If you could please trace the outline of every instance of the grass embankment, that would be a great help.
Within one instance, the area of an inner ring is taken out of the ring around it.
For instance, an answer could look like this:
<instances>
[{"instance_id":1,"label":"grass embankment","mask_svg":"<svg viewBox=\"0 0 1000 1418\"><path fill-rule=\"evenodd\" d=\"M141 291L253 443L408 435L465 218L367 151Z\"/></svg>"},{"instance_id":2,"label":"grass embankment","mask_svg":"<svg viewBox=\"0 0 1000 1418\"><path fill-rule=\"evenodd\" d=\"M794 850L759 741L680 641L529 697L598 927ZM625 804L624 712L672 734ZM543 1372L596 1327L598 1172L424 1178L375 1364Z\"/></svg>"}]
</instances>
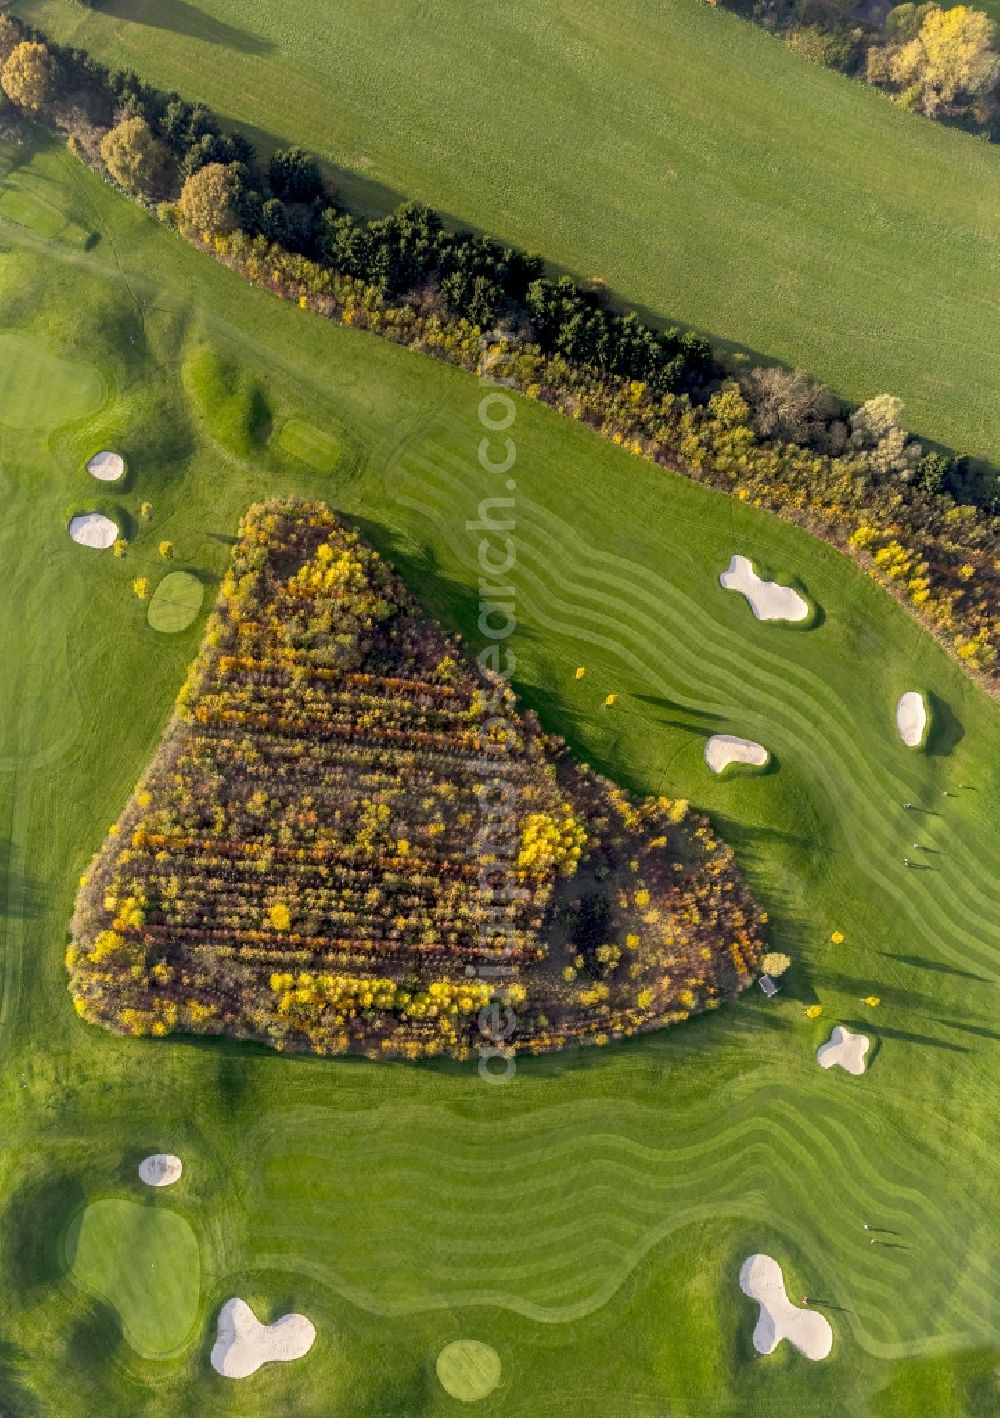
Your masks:
<instances>
[{"instance_id":1,"label":"grass embankment","mask_svg":"<svg viewBox=\"0 0 1000 1418\"><path fill-rule=\"evenodd\" d=\"M61 40L82 44L107 63L134 67L148 80L211 104L261 143L300 141L341 169L335 177L349 203L380 211L405 197L419 198L469 224L536 251L584 278L600 276L623 298L735 345L805 368L857 403L885 389L904 398L913 431L962 451L1000 457L995 391L1000 379L1000 270L993 256L1000 229L1000 150L901 110L876 91L812 64L755 26L691 0L595 0L591 3L477 5L437 0L414 16L405 4L363 0L333 7L295 0L281 7L216 0L184 5L117 0L111 7L82 8L60 0L16 0L14 10Z\"/></svg>"},{"instance_id":2,"label":"grass embankment","mask_svg":"<svg viewBox=\"0 0 1000 1418\"><path fill-rule=\"evenodd\" d=\"M169 638L151 632L130 581L161 569L158 540L174 541L177 567L217 582L240 514L253 499L293 492L330 501L396 562L424 603L479 644L476 539L464 526L491 485L477 470L479 385L460 372L281 306L183 245L59 152L17 152L8 187L59 193L67 218L100 236L90 251L1 223L0 322L52 356L97 368L109 393L101 407L72 424L53 398L45 428L2 427L0 818L6 845L1 1023L0 1407L15 1414L366 1414L455 1412L433 1369L446 1342L472 1336L498 1353L503 1379L479 1412L537 1418L549 1393L581 1415L634 1411L983 1416L997 1409L996 1054L995 985L1000 966L996 863L1000 794L998 710L886 594L836 553L793 528L679 478L657 473L546 410L516 401L517 686L591 763L638 789L684 795L714 814L771 918L771 943L795 961L775 1002L755 994L704 1019L612 1049L522 1061L509 1088L486 1087L469 1068L294 1060L235 1046L116 1039L75 1019L61 954L77 881L159 737L204 622ZM134 1195L136 1162L155 1149L183 1157L185 1196L160 1198L196 1230L203 1266L197 1345L154 1368L123 1340L117 1319L65 1274L61 1237L89 1198ZM261 428L250 459L227 450L228 415L196 404L177 370L204 343L255 381L277 429L285 418L307 418L343 450L333 474L313 474ZM808 1294L835 1326L829 1361L752 1354L753 1307L737 1291L740 1262L758 1249L781 1260L791 1294ZM304 1312L318 1327L309 1359L229 1385L207 1366L215 1312L235 1293L267 1313ZM93 492L82 462L99 446L121 450L130 472L119 498L135 521L127 560L73 546L63 511ZM758 623L716 580L734 551L795 573L822 614L807 632ZM775 754L776 772L717 783L701 759L710 732L758 737ZM869 1074L859 1079L817 1068L814 1051L836 1021L874 1037ZM935 736L922 754L899 742L893 718L900 693L915 686L934 694ZM864 1221L899 1233L869 1247ZM826 1011L814 1024L802 1012L815 999Z\"/></svg>"}]
</instances>

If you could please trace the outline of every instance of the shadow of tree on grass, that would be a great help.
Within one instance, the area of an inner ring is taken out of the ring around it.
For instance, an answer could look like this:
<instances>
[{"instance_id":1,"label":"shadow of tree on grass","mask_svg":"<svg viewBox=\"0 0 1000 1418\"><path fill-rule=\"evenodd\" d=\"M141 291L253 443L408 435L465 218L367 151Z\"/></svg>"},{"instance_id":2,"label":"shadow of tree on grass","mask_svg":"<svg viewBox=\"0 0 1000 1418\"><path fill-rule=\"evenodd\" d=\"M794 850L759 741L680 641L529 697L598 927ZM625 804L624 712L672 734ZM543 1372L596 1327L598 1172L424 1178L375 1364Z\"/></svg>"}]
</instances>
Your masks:
<instances>
[{"instance_id":1,"label":"shadow of tree on grass","mask_svg":"<svg viewBox=\"0 0 1000 1418\"><path fill-rule=\"evenodd\" d=\"M928 690L927 696L930 713L930 726L925 751L932 756L948 756L964 736L964 726L944 700L938 694Z\"/></svg>"},{"instance_id":2,"label":"shadow of tree on grass","mask_svg":"<svg viewBox=\"0 0 1000 1418\"><path fill-rule=\"evenodd\" d=\"M215 18L187 0L96 0L93 7L114 18L169 31L190 38L232 49L245 54L263 56L274 52L277 48L273 41Z\"/></svg>"},{"instance_id":3,"label":"shadow of tree on grass","mask_svg":"<svg viewBox=\"0 0 1000 1418\"><path fill-rule=\"evenodd\" d=\"M29 1181L11 1196L0 1221L0 1231L5 1259L5 1272L9 1288L22 1303L37 1292L49 1290L59 1282L64 1272L62 1238L72 1218L85 1204L86 1196L77 1175L58 1173Z\"/></svg>"},{"instance_id":4,"label":"shadow of tree on grass","mask_svg":"<svg viewBox=\"0 0 1000 1418\"><path fill-rule=\"evenodd\" d=\"M895 954L891 952L880 952L887 958L921 969L925 969L933 972L944 973L978 983L990 983L987 977L922 956L911 954Z\"/></svg>"},{"instance_id":5,"label":"shadow of tree on grass","mask_svg":"<svg viewBox=\"0 0 1000 1418\"><path fill-rule=\"evenodd\" d=\"M38 886L34 878L26 871L23 852L6 840L0 843L0 919L17 920L31 920L38 916L42 903Z\"/></svg>"},{"instance_id":6,"label":"shadow of tree on grass","mask_svg":"<svg viewBox=\"0 0 1000 1418\"><path fill-rule=\"evenodd\" d=\"M41 1413L37 1400L22 1384L21 1375L27 1356L24 1351L13 1344L0 1341L0 1412L7 1418L33 1418Z\"/></svg>"}]
</instances>

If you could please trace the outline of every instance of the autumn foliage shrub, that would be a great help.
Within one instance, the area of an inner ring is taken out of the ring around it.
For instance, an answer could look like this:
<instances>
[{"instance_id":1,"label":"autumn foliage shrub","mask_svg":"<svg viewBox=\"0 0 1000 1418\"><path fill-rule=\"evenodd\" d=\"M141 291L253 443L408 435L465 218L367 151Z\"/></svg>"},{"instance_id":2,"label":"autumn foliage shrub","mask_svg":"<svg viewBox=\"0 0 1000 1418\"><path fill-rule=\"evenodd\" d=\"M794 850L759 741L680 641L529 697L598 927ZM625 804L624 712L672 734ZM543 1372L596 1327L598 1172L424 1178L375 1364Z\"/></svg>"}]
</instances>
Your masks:
<instances>
[{"instance_id":1,"label":"autumn foliage shrub","mask_svg":"<svg viewBox=\"0 0 1000 1418\"><path fill-rule=\"evenodd\" d=\"M390 568L321 503L271 501L248 511L200 653L188 676L163 743L81 885L67 962L80 1015L125 1034L224 1033L312 1052L466 1056L477 1040L483 1007L499 1001L517 1017L511 1047L535 1050L620 1038L712 1006L747 985L761 949L760 917L735 870L731 853L684 803L638 801L575 764L561 742L544 737L533 715L519 713L508 685L466 660L460 647L427 621Z\"/></svg>"}]
</instances>

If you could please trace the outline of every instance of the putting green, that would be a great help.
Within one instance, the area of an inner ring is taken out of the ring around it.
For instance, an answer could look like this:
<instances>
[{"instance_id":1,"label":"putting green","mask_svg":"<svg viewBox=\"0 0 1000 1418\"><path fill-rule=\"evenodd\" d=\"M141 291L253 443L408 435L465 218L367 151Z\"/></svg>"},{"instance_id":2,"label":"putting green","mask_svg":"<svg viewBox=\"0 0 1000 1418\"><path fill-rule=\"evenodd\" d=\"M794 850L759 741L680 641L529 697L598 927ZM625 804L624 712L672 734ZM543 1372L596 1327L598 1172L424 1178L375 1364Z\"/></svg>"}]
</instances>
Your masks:
<instances>
[{"instance_id":1,"label":"putting green","mask_svg":"<svg viewBox=\"0 0 1000 1418\"><path fill-rule=\"evenodd\" d=\"M182 632L195 620L201 608L204 594L204 587L198 578L188 572L176 571L168 574L156 587L148 608L147 616L150 627L157 631L170 634Z\"/></svg>"},{"instance_id":2,"label":"putting green","mask_svg":"<svg viewBox=\"0 0 1000 1418\"><path fill-rule=\"evenodd\" d=\"M136 1352L148 1358L165 1358L180 1349L191 1335L198 1317L200 1294L200 1259L197 1238L185 1218L163 1207L144 1205L125 1199L105 1199L92 1202L72 1221L66 1237L66 1256L70 1272L79 1285L110 1303L119 1315L125 1337Z\"/></svg>"},{"instance_id":3,"label":"putting green","mask_svg":"<svg viewBox=\"0 0 1000 1418\"><path fill-rule=\"evenodd\" d=\"M448 1344L439 1354L436 1365L438 1377L442 1385L451 1396L465 1402L475 1402L488 1396L496 1387L500 1379L501 1363L496 1351L486 1344L475 1340L463 1339Z\"/></svg>"},{"instance_id":4,"label":"putting green","mask_svg":"<svg viewBox=\"0 0 1000 1418\"><path fill-rule=\"evenodd\" d=\"M339 452L338 444L324 432L305 420L293 418L283 424L277 436L278 445L286 452L302 461L315 470L321 472L330 471L336 464Z\"/></svg>"},{"instance_id":5,"label":"putting green","mask_svg":"<svg viewBox=\"0 0 1000 1418\"><path fill-rule=\"evenodd\" d=\"M84 417L100 405L104 392L104 383L98 369L84 363L61 357L36 340L15 331L0 333L0 422L11 428L20 429L55 428Z\"/></svg>"}]
</instances>

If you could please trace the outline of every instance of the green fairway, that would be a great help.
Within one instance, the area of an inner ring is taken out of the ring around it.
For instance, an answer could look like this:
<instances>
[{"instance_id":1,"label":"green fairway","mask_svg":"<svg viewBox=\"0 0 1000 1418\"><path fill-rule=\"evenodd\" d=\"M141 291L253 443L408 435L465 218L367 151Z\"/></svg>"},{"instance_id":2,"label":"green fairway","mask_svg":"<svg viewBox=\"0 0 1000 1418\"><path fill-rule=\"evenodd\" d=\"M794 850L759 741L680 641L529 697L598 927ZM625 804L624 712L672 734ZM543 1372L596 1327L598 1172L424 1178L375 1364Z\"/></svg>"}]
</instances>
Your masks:
<instances>
[{"instance_id":1,"label":"green fairway","mask_svg":"<svg viewBox=\"0 0 1000 1418\"><path fill-rule=\"evenodd\" d=\"M101 376L95 368L78 360L69 360L54 354L44 341L7 331L0 333L0 423L12 429L51 429L91 413L100 404L104 390Z\"/></svg>"},{"instance_id":2,"label":"green fairway","mask_svg":"<svg viewBox=\"0 0 1000 1418\"><path fill-rule=\"evenodd\" d=\"M148 608L148 624L155 630L165 633L177 633L187 628L199 614L204 596L204 587L197 577L185 572L171 572L157 585Z\"/></svg>"},{"instance_id":3,"label":"green fairway","mask_svg":"<svg viewBox=\"0 0 1000 1418\"><path fill-rule=\"evenodd\" d=\"M1000 379L1000 267L994 257L1000 229L1000 150L901 110L880 93L796 56L760 28L694 0L514 0L503 5L431 0L415 16L405 0L350 0L334 6L296 0L279 7L225 0L81 7L62 0L15 0L14 10L52 33L240 121L265 148L277 140L302 142L327 159L348 202L376 211L410 196L534 250L583 278L601 277L628 300L722 340L807 369L856 402L886 390L903 397L914 431L960 449L1000 457L995 390Z\"/></svg>"},{"instance_id":4,"label":"green fairway","mask_svg":"<svg viewBox=\"0 0 1000 1418\"><path fill-rule=\"evenodd\" d=\"M153 572L162 538L214 593L241 513L254 499L292 494L325 499L398 565L419 598L478 650L478 504L505 492L479 468L481 384L453 368L282 304L195 252L53 146L0 154L6 188L60 192L68 222L90 221L100 238L88 252L0 218L0 329L62 361L98 367L108 393L101 408L65 427L64 397L42 391L38 426L2 430L0 769L2 944L0 966L0 1411L77 1418L98 1414L312 1416L623 1414L988 1418L1000 1405L996 984L1000 971L1000 712L902 608L847 560L792 526L643 462L538 405L515 399L516 686L549 728L565 733L586 761L641 790L687 797L714 816L770 918L770 944L794 960L775 1001L759 993L686 1024L611 1048L520 1061L510 1086L487 1086L472 1066L311 1060L221 1041L127 1040L84 1025L69 1004L62 950L78 882L160 737L198 637L155 635L131 581ZM176 1206L198 1236L203 1279L194 1340L155 1367L126 1343L107 1305L66 1275L61 1239L88 1201L134 1193L137 1149L148 1141L183 1158L184 1196L155 1198L157 1216ZM268 1366L248 1382L224 1382L207 1364L218 1307L236 1294L265 1315L302 1312L318 1330L308 1361ZM751 1348L757 1308L738 1291L740 1263L757 1250L780 1261L791 1296L809 1295L834 1328L831 1357L813 1365L784 1345L766 1359ZM81 497L81 462L98 446L126 454L130 482L114 495L132 521L127 557L85 554L66 537L66 508ZM335 432L341 455L332 473L315 472L268 439L248 454L216 436L229 390L252 388L277 427L294 418ZM817 611L809 629L757 621L717 580L735 551L802 590ZM445 1345L471 1336L501 1356L501 1383L469 1410L442 1389L435 1367ZM758 738L774 755L772 772L716 780L702 759L712 733ZM838 1022L872 1037L867 1074L819 1069L814 1052ZM903 747L893 721L900 693L915 687L931 695L935 728L925 753ZM227 377L194 400L190 364L206 348ZM864 1223L887 1228L872 1247Z\"/></svg>"},{"instance_id":5,"label":"green fairway","mask_svg":"<svg viewBox=\"0 0 1000 1418\"><path fill-rule=\"evenodd\" d=\"M279 447L320 473L330 471L337 461L338 449L336 442L321 430L301 419L290 419L282 426L278 434Z\"/></svg>"},{"instance_id":6,"label":"green fairway","mask_svg":"<svg viewBox=\"0 0 1000 1418\"><path fill-rule=\"evenodd\" d=\"M200 1271L198 1245L193 1229L183 1217L161 1206L148 1206L124 1199L106 1199L93 1202L73 1220L65 1241L66 1260L77 1283L112 1305L119 1315L127 1341L138 1354L148 1358L162 1358L174 1353L191 1337L200 1307Z\"/></svg>"}]
</instances>

